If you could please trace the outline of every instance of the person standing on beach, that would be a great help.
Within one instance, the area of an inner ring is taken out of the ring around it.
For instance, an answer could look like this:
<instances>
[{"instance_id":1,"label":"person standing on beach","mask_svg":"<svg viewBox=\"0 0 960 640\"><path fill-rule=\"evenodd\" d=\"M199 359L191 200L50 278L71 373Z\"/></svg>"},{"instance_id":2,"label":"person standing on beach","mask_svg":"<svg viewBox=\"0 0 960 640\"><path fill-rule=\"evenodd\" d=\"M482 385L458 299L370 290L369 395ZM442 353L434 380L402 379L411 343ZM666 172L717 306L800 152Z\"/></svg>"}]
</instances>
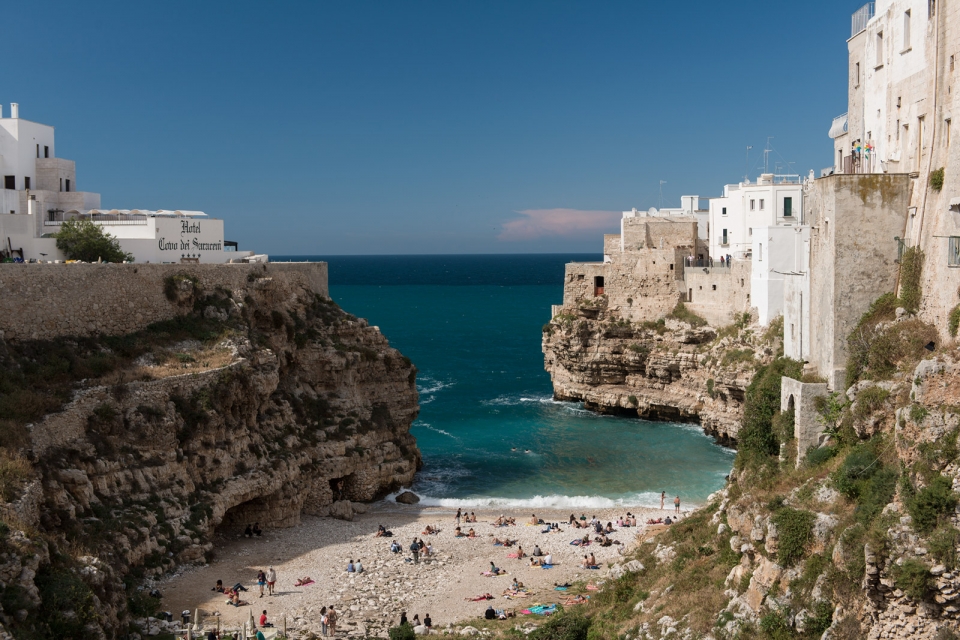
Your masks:
<instances>
[{"instance_id":1,"label":"person standing on beach","mask_svg":"<svg viewBox=\"0 0 960 640\"><path fill-rule=\"evenodd\" d=\"M456 525L459 527L461 523L462 511L458 507L458 510L455 517Z\"/></svg>"},{"instance_id":2,"label":"person standing on beach","mask_svg":"<svg viewBox=\"0 0 960 640\"><path fill-rule=\"evenodd\" d=\"M329 608L327 616L328 620L327 624L329 631L329 636L335 636L336 632L336 626L338 617L333 605L332 604Z\"/></svg>"},{"instance_id":3,"label":"person standing on beach","mask_svg":"<svg viewBox=\"0 0 960 640\"><path fill-rule=\"evenodd\" d=\"M320 611L321 615L321 632L323 636L327 636L328 632L328 622L327 607L323 606Z\"/></svg>"},{"instance_id":4,"label":"person standing on beach","mask_svg":"<svg viewBox=\"0 0 960 640\"><path fill-rule=\"evenodd\" d=\"M266 577L269 595L275 595L275 585L277 578L277 574L273 567L269 567Z\"/></svg>"},{"instance_id":5,"label":"person standing on beach","mask_svg":"<svg viewBox=\"0 0 960 640\"><path fill-rule=\"evenodd\" d=\"M266 577L265 573L261 570L259 570L257 576L257 581L259 586L260 592L261 599L264 595L264 590L266 583Z\"/></svg>"},{"instance_id":6,"label":"person standing on beach","mask_svg":"<svg viewBox=\"0 0 960 640\"><path fill-rule=\"evenodd\" d=\"M680 513L680 497L678 496L677 495L674 501L675 509L676 513Z\"/></svg>"},{"instance_id":7,"label":"person standing on beach","mask_svg":"<svg viewBox=\"0 0 960 640\"><path fill-rule=\"evenodd\" d=\"M660 501L660 509L663 510L664 508L665 496L665 492L664 490L661 494Z\"/></svg>"},{"instance_id":8,"label":"person standing on beach","mask_svg":"<svg viewBox=\"0 0 960 640\"><path fill-rule=\"evenodd\" d=\"M414 538L410 546L410 550L412 554L413 558L415 564L419 564L419 559L420 547L418 542L416 538Z\"/></svg>"}]
</instances>

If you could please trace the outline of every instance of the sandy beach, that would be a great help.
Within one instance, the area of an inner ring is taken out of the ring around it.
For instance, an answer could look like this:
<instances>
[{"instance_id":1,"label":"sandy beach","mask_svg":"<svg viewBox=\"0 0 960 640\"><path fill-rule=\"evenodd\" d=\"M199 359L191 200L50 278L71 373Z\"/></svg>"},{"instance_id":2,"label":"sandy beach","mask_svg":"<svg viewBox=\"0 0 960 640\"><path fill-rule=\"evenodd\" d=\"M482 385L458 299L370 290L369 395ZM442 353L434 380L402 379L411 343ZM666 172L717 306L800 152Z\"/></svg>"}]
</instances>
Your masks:
<instances>
[{"instance_id":1,"label":"sandy beach","mask_svg":"<svg viewBox=\"0 0 960 640\"><path fill-rule=\"evenodd\" d=\"M238 534L219 538L214 560L209 565L190 567L160 582L164 608L178 615L181 610L200 610L201 618L231 628L266 609L269 620L280 626L284 617L290 630L320 634L320 607L334 605L341 616L337 635L384 635L388 627L397 624L401 610L422 618L429 613L435 628L481 616L488 606L519 611L534 604L562 601L568 594L554 590L554 584L604 580L610 565L619 561L621 550L630 547L646 529L645 520L674 514L671 504L665 510L637 508L585 512L588 519L595 515L606 525L629 511L637 516L639 528L617 528L610 538L623 544L603 548L595 542L584 550L569 543L587 533L566 524L571 512L539 511L536 518L560 523L560 532L542 533L544 526L529 526L531 512L507 511L476 511L478 523L461 525L465 533L472 526L478 538L455 538L455 510L377 503L350 522L329 518L307 517L295 528L266 530L261 538L246 539ZM547 570L508 556L517 550L493 545L493 537L515 539L529 555L538 544L543 552L553 554L554 568ZM239 581L250 590L243 594L249 606L227 606L224 596L211 590L218 578L228 587ZM255 574L273 566L278 575L275 595L260 597ZM432 545L436 553L416 564L404 560L410 557L408 547L415 536ZM528 598L508 599L502 595L515 578L531 590ZM594 553L601 568L595 571L582 568L583 553ZM515 518L518 526L496 527L492 522L502 513ZM345 572L349 559L362 561L365 572L359 575ZM508 576L484 577L491 561L508 572ZM380 523L393 532L393 539L374 536ZM438 535L421 535L427 524L441 527ZM304 587L294 586L297 579L309 576L316 582ZM404 552L396 554L389 551L392 540L398 540ZM495 597L490 601L466 600L487 593Z\"/></svg>"}]
</instances>

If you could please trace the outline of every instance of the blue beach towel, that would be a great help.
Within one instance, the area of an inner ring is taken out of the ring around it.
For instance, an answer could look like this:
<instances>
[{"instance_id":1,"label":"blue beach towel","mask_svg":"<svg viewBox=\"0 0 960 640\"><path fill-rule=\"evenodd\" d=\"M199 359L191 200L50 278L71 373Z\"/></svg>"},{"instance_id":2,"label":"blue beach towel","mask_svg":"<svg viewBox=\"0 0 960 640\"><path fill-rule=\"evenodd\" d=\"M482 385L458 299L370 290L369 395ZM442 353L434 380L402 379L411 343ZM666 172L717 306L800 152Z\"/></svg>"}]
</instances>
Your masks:
<instances>
[{"instance_id":1,"label":"blue beach towel","mask_svg":"<svg viewBox=\"0 0 960 640\"><path fill-rule=\"evenodd\" d=\"M552 569L554 565L542 565L541 568L546 570L547 569Z\"/></svg>"}]
</instances>

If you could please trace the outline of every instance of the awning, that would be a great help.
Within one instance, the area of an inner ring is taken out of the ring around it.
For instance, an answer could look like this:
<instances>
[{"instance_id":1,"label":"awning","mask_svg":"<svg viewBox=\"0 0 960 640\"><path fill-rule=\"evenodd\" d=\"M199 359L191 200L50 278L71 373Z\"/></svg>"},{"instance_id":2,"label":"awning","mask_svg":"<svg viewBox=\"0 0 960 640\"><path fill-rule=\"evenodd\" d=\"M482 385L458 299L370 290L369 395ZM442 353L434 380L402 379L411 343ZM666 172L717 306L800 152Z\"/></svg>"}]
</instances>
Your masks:
<instances>
[{"instance_id":1,"label":"awning","mask_svg":"<svg viewBox=\"0 0 960 640\"><path fill-rule=\"evenodd\" d=\"M949 210L956 212L960 212L960 197L955 197L950 199L949 206Z\"/></svg>"},{"instance_id":2,"label":"awning","mask_svg":"<svg viewBox=\"0 0 960 640\"><path fill-rule=\"evenodd\" d=\"M834 139L848 133L848 118L846 113L834 119L828 134L831 139Z\"/></svg>"}]
</instances>

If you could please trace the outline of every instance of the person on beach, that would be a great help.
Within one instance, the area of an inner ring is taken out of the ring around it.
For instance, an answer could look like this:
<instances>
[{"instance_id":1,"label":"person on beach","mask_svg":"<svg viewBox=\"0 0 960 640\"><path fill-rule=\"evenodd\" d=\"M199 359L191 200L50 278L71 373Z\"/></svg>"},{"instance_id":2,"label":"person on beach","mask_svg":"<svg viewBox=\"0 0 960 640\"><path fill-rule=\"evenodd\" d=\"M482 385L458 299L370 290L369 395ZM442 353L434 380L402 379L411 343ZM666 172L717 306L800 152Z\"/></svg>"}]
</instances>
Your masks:
<instances>
[{"instance_id":1,"label":"person on beach","mask_svg":"<svg viewBox=\"0 0 960 640\"><path fill-rule=\"evenodd\" d=\"M570 517L568 524L571 525L576 525L577 522L574 514L571 514Z\"/></svg>"},{"instance_id":2,"label":"person on beach","mask_svg":"<svg viewBox=\"0 0 960 640\"><path fill-rule=\"evenodd\" d=\"M535 514L532 514L530 522L531 525L536 525L538 524L538 520Z\"/></svg>"},{"instance_id":3,"label":"person on beach","mask_svg":"<svg viewBox=\"0 0 960 640\"><path fill-rule=\"evenodd\" d=\"M611 522L608 522L605 529L605 533L612 533L615 531Z\"/></svg>"},{"instance_id":4,"label":"person on beach","mask_svg":"<svg viewBox=\"0 0 960 640\"><path fill-rule=\"evenodd\" d=\"M543 555L543 554L541 550L538 545L535 545L533 552L532 551L532 556L537 557L539 557Z\"/></svg>"},{"instance_id":5,"label":"person on beach","mask_svg":"<svg viewBox=\"0 0 960 640\"><path fill-rule=\"evenodd\" d=\"M211 589L215 591L223 594L224 590L222 580L218 580L217 579L215 587Z\"/></svg>"},{"instance_id":6,"label":"person on beach","mask_svg":"<svg viewBox=\"0 0 960 640\"><path fill-rule=\"evenodd\" d=\"M363 573L364 569L360 560L358 559L356 563L355 564L355 570L357 574Z\"/></svg>"},{"instance_id":7,"label":"person on beach","mask_svg":"<svg viewBox=\"0 0 960 640\"><path fill-rule=\"evenodd\" d=\"M465 537L460 527L458 525L455 530L455 536L456 538Z\"/></svg>"},{"instance_id":8,"label":"person on beach","mask_svg":"<svg viewBox=\"0 0 960 640\"><path fill-rule=\"evenodd\" d=\"M432 545L432 543L426 545L425 551L427 556L433 556L434 554L434 549Z\"/></svg>"},{"instance_id":9,"label":"person on beach","mask_svg":"<svg viewBox=\"0 0 960 640\"><path fill-rule=\"evenodd\" d=\"M408 621L407 616L405 611L402 611L400 615L400 619L399 624L401 626L408 624Z\"/></svg>"},{"instance_id":10,"label":"person on beach","mask_svg":"<svg viewBox=\"0 0 960 640\"><path fill-rule=\"evenodd\" d=\"M267 617L267 611L263 610L260 616L259 621L259 627L263 628L266 627L273 627L274 625L268 622Z\"/></svg>"},{"instance_id":11,"label":"person on beach","mask_svg":"<svg viewBox=\"0 0 960 640\"><path fill-rule=\"evenodd\" d=\"M420 626L421 623L418 614L414 614L412 621L413 627Z\"/></svg>"},{"instance_id":12,"label":"person on beach","mask_svg":"<svg viewBox=\"0 0 960 640\"><path fill-rule=\"evenodd\" d=\"M422 535L432 535L440 533L440 529L427 525L425 529L422 531Z\"/></svg>"},{"instance_id":13,"label":"person on beach","mask_svg":"<svg viewBox=\"0 0 960 640\"><path fill-rule=\"evenodd\" d=\"M266 638L262 631L263 630L257 629L255 636L254 635L255 640L266 640Z\"/></svg>"},{"instance_id":14,"label":"person on beach","mask_svg":"<svg viewBox=\"0 0 960 640\"><path fill-rule=\"evenodd\" d=\"M680 498L678 494L674 500L675 510L676 513L680 513Z\"/></svg>"},{"instance_id":15,"label":"person on beach","mask_svg":"<svg viewBox=\"0 0 960 640\"><path fill-rule=\"evenodd\" d=\"M589 568L589 559L587 555L583 555L583 559L581 564L582 568L587 569Z\"/></svg>"},{"instance_id":16,"label":"person on beach","mask_svg":"<svg viewBox=\"0 0 960 640\"><path fill-rule=\"evenodd\" d=\"M347 566L346 571L346 572L351 573L355 573L356 571L354 564L352 559L350 559Z\"/></svg>"},{"instance_id":17,"label":"person on beach","mask_svg":"<svg viewBox=\"0 0 960 640\"><path fill-rule=\"evenodd\" d=\"M401 552L402 550L401 546L399 544L395 539L391 544L390 551L396 554Z\"/></svg>"},{"instance_id":18,"label":"person on beach","mask_svg":"<svg viewBox=\"0 0 960 640\"><path fill-rule=\"evenodd\" d=\"M264 595L264 591L266 584L266 574L261 570L259 570L257 576L257 580L260 591L260 597L262 598Z\"/></svg>"},{"instance_id":19,"label":"person on beach","mask_svg":"<svg viewBox=\"0 0 960 640\"><path fill-rule=\"evenodd\" d=\"M335 636L336 632L336 628L338 617L333 605L330 605L327 615L327 624L330 636Z\"/></svg>"},{"instance_id":20,"label":"person on beach","mask_svg":"<svg viewBox=\"0 0 960 640\"><path fill-rule=\"evenodd\" d=\"M471 512L469 522L474 523L478 522L477 521L477 518L474 512Z\"/></svg>"},{"instance_id":21,"label":"person on beach","mask_svg":"<svg viewBox=\"0 0 960 640\"><path fill-rule=\"evenodd\" d=\"M488 607L484 614L484 618L487 620L496 620L497 616L496 612L491 603Z\"/></svg>"},{"instance_id":22,"label":"person on beach","mask_svg":"<svg viewBox=\"0 0 960 640\"><path fill-rule=\"evenodd\" d=\"M529 562L529 566L532 567L537 567L542 565L541 561L539 558L531 556Z\"/></svg>"},{"instance_id":23,"label":"person on beach","mask_svg":"<svg viewBox=\"0 0 960 640\"><path fill-rule=\"evenodd\" d=\"M665 497L665 492L664 490L661 494L660 501L660 508L662 511L664 507Z\"/></svg>"},{"instance_id":24,"label":"person on beach","mask_svg":"<svg viewBox=\"0 0 960 640\"><path fill-rule=\"evenodd\" d=\"M494 562L490 561L490 573L493 575L501 575L501 573L506 573L496 566Z\"/></svg>"},{"instance_id":25,"label":"person on beach","mask_svg":"<svg viewBox=\"0 0 960 640\"><path fill-rule=\"evenodd\" d=\"M243 534L245 538L251 538L253 535L252 529L252 525L248 524L247 525Z\"/></svg>"},{"instance_id":26,"label":"person on beach","mask_svg":"<svg viewBox=\"0 0 960 640\"><path fill-rule=\"evenodd\" d=\"M299 587L308 585L313 583L314 581L310 576L306 576L301 578L300 578L295 582L295 586Z\"/></svg>"},{"instance_id":27,"label":"person on beach","mask_svg":"<svg viewBox=\"0 0 960 640\"><path fill-rule=\"evenodd\" d=\"M461 519L462 515L461 509L458 508L458 510L455 517L455 521L458 528L461 523Z\"/></svg>"},{"instance_id":28,"label":"person on beach","mask_svg":"<svg viewBox=\"0 0 960 640\"><path fill-rule=\"evenodd\" d=\"M597 566L597 564L595 556L592 552L589 556L589 564L592 568L593 567Z\"/></svg>"},{"instance_id":29,"label":"person on beach","mask_svg":"<svg viewBox=\"0 0 960 640\"><path fill-rule=\"evenodd\" d=\"M258 522L255 522L252 529L252 532L254 536L259 537L261 536L263 532Z\"/></svg>"},{"instance_id":30,"label":"person on beach","mask_svg":"<svg viewBox=\"0 0 960 640\"><path fill-rule=\"evenodd\" d=\"M375 537L384 537L388 533L385 527L381 524L379 525L378 526L378 530Z\"/></svg>"},{"instance_id":31,"label":"person on beach","mask_svg":"<svg viewBox=\"0 0 960 640\"><path fill-rule=\"evenodd\" d=\"M525 554L522 547L523 546L518 544L516 555L518 560L521 560L525 555Z\"/></svg>"},{"instance_id":32,"label":"person on beach","mask_svg":"<svg viewBox=\"0 0 960 640\"><path fill-rule=\"evenodd\" d=\"M541 566L552 566L553 564L553 559L552 554L548 554L543 557L541 564Z\"/></svg>"},{"instance_id":33,"label":"person on beach","mask_svg":"<svg viewBox=\"0 0 960 640\"><path fill-rule=\"evenodd\" d=\"M424 618L423 623L423 625L427 627L428 629L432 628L432 620L429 613L427 613Z\"/></svg>"},{"instance_id":34,"label":"person on beach","mask_svg":"<svg viewBox=\"0 0 960 640\"><path fill-rule=\"evenodd\" d=\"M328 622L327 607L325 606L320 609L321 617L321 632L323 636L328 636Z\"/></svg>"},{"instance_id":35,"label":"person on beach","mask_svg":"<svg viewBox=\"0 0 960 640\"><path fill-rule=\"evenodd\" d=\"M467 537L470 538L476 538L476 533L473 528L468 529Z\"/></svg>"},{"instance_id":36,"label":"person on beach","mask_svg":"<svg viewBox=\"0 0 960 640\"><path fill-rule=\"evenodd\" d=\"M277 578L276 572L273 567L269 567L268 571L266 575L268 590L269 595L275 595L275 585Z\"/></svg>"},{"instance_id":37,"label":"person on beach","mask_svg":"<svg viewBox=\"0 0 960 640\"><path fill-rule=\"evenodd\" d=\"M420 546L416 538L414 538L410 546L410 550L412 554L413 560L415 564L419 564Z\"/></svg>"}]
</instances>

